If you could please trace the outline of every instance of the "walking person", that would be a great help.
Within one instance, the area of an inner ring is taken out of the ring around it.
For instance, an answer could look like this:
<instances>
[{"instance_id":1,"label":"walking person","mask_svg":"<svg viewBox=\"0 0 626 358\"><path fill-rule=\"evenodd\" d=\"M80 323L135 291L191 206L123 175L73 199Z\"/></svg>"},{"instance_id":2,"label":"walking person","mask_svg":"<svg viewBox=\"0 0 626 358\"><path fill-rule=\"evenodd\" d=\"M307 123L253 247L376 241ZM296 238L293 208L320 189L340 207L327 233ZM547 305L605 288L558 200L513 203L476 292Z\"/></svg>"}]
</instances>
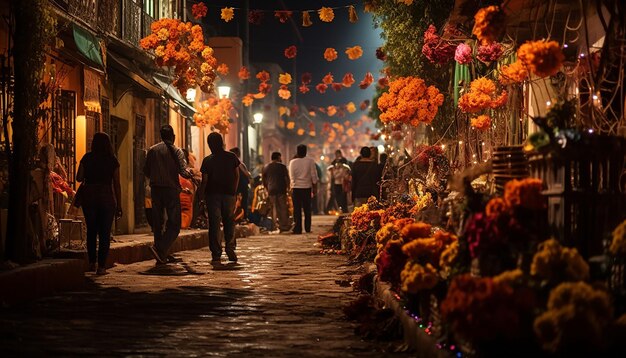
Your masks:
<instances>
[{"instance_id":1,"label":"walking person","mask_svg":"<svg viewBox=\"0 0 626 358\"><path fill-rule=\"evenodd\" d=\"M81 160L77 174L76 180L81 182L82 194L80 201L86 221L87 231L87 244L89 264L89 271L95 271L99 275L106 274L106 263L110 246L111 229L115 216L119 219L122 215L121 204L121 192L119 168L120 164L114 154L109 136L101 131L94 134L91 146L91 151L85 154ZM97 260L97 272L96 269L96 258Z\"/></svg>"},{"instance_id":2,"label":"walking person","mask_svg":"<svg viewBox=\"0 0 626 358\"><path fill-rule=\"evenodd\" d=\"M249 201L250 181L254 178L246 166L241 160L241 153L240 148L236 147L232 147L229 151L236 155L240 163L239 166L239 178L237 186L237 194L241 194L241 204L243 208L244 214L245 219L248 219L250 213L249 206Z\"/></svg>"},{"instance_id":3,"label":"walking person","mask_svg":"<svg viewBox=\"0 0 626 358\"><path fill-rule=\"evenodd\" d=\"M199 192L204 196L208 212L209 222L209 246L212 256L212 262L217 263L221 261L222 247L220 240L220 222L223 226L225 249L229 261L237 263L236 242L234 235L234 215L236 203L238 185L240 177L240 161L234 153L225 151L223 137L218 133L214 132L207 135L207 142L212 154L204 158L201 168L202 176L202 183Z\"/></svg>"},{"instance_id":4,"label":"walking person","mask_svg":"<svg viewBox=\"0 0 626 358\"><path fill-rule=\"evenodd\" d=\"M274 151L271 155L271 161L263 170L263 184L267 190L272 208L272 216L274 221L278 220L278 227L279 233L285 233L291 229L291 224L289 220L289 213L287 195L290 181L288 169L282 162L282 154Z\"/></svg>"},{"instance_id":5,"label":"walking person","mask_svg":"<svg viewBox=\"0 0 626 358\"><path fill-rule=\"evenodd\" d=\"M344 214L348 212L348 205L347 196L348 190L346 190L347 182L349 182L351 172L350 167L346 164L344 164L340 161L335 161L334 165L329 168L332 186L331 188L332 192L332 196L336 203L329 203L329 207L336 204L337 208L337 211L341 210Z\"/></svg>"},{"instance_id":6,"label":"walking person","mask_svg":"<svg viewBox=\"0 0 626 358\"><path fill-rule=\"evenodd\" d=\"M304 228L307 233L311 233L311 199L314 195L317 188L317 171L314 160L306 156L307 154L307 146L302 144L297 146L297 156L289 162L289 174L292 191L292 197L294 209L294 216L295 226L293 232L295 234L302 234L302 211L304 211Z\"/></svg>"},{"instance_id":7,"label":"walking person","mask_svg":"<svg viewBox=\"0 0 626 358\"><path fill-rule=\"evenodd\" d=\"M352 173L352 190L354 205L355 208L366 203L370 196L378 197L378 183L380 179L380 170L378 165L371 156L371 151L369 147L362 147L360 151L361 158L353 164Z\"/></svg>"},{"instance_id":8,"label":"walking person","mask_svg":"<svg viewBox=\"0 0 626 358\"><path fill-rule=\"evenodd\" d=\"M163 125L160 130L161 142L156 144L149 149L144 168L144 175L150 179L153 219L154 246L149 247L158 263L165 263L172 258L168 257L170 248L178 236L181 228L181 210L180 193L182 189L179 180L179 175L186 179L190 179L194 176L187 168L184 152L174 145L175 136L173 128L169 125ZM167 215L167 222L164 224L164 214Z\"/></svg>"}]
</instances>

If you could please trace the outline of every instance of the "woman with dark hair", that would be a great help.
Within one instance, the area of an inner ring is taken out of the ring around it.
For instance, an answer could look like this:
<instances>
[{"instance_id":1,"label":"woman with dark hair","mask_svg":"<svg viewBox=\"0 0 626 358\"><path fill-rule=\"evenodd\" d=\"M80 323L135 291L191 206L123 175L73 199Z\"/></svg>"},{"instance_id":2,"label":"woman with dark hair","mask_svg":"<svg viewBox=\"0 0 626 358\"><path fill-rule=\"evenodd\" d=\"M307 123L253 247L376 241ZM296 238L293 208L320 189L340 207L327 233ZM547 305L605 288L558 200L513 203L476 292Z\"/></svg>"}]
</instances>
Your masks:
<instances>
[{"instance_id":1,"label":"woman with dark hair","mask_svg":"<svg viewBox=\"0 0 626 358\"><path fill-rule=\"evenodd\" d=\"M87 245L89 261L89 271L95 271L99 275L106 274L106 262L110 245L111 227L115 217L120 218L122 214L121 206L121 193L119 169L119 163L114 154L109 136L105 133L99 132L94 135L91 146L91 151L85 154L81 160L76 179L84 185L81 203L87 226ZM99 235L99 245L96 244ZM97 260L97 272L96 269L96 258Z\"/></svg>"}]
</instances>

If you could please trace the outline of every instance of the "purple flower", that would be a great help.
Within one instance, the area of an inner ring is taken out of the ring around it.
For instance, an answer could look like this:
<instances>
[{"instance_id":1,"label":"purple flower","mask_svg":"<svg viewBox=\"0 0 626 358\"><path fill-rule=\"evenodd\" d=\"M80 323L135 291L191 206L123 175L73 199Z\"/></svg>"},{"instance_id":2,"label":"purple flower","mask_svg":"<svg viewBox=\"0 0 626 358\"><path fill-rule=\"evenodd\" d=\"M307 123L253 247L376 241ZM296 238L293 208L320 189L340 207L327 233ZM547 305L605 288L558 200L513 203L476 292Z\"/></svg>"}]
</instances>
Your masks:
<instances>
[{"instance_id":1,"label":"purple flower","mask_svg":"<svg viewBox=\"0 0 626 358\"><path fill-rule=\"evenodd\" d=\"M485 45L480 45L477 50L477 59L484 63L492 62L497 60L503 54L503 49L501 45L497 42L493 42L493 43Z\"/></svg>"},{"instance_id":2,"label":"purple flower","mask_svg":"<svg viewBox=\"0 0 626 358\"><path fill-rule=\"evenodd\" d=\"M462 43L457 46L454 57L455 61L460 64L463 65L471 63L472 59L472 48L468 45L464 43Z\"/></svg>"}]
</instances>

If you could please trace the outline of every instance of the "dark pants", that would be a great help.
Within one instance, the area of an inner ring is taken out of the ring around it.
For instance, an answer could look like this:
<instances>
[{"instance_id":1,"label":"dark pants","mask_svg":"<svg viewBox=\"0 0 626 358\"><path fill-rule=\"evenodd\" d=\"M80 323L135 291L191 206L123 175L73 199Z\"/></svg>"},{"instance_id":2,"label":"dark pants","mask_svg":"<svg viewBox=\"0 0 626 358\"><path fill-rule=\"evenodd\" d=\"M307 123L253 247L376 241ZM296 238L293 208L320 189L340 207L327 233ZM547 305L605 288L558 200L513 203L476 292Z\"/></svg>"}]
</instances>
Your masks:
<instances>
[{"instance_id":1,"label":"dark pants","mask_svg":"<svg viewBox=\"0 0 626 358\"><path fill-rule=\"evenodd\" d=\"M284 194L274 195L269 195L270 202L272 206L273 212L272 216L275 222L278 221L278 227L280 231L287 231L291 228L291 224L289 221L289 211L287 199L287 195L285 192Z\"/></svg>"},{"instance_id":2,"label":"dark pants","mask_svg":"<svg viewBox=\"0 0 626 358\"><path fill-rule=\"evenodd\" d=\"M333 188L334 194L337 204L341 209L343 213L347 213L348 211L347 194L343 189L343 185L339 184L333 184Z\"/></svg>"},{"instance_id":3,"label":"dark pants","mask_svg":"<svg viewBox=\"0 0 626 358\"><path fill-rule=\"evenodd\" d=\"M236 245L236 240L234 236L234 213L236 202L236 196L232 195L218 194L209 194L206 199L209 221L209 246L213 260L219 260L222 253L222 246L220 240L220 222L224 227L224 234L225 250L230 260L234 262L237 258L235 253Z\"/></svg>"},{"instance_id":4,"label":"dark pants","mask_svg":"<svg viewBox=\"0 0 626 358\"><path fill-rule=\"evenodd\" d=\"M305 189L294 188L292 191L292 197L294 209L294 216L295 226L293 231L296 233L302 233L302 210L304 210L304 217L305 215L304 223L306 232L311 232L311 188Z\"/></svg>"},{"instance_id":5,"label":"dark pants","mask_svg":"<svg viewBox=\"0 0 626 358\"><path fill-rule=\"evenodd\" d=\"M115 206L109 205L104 205L92 204L83 206L83 212L85 217L87 229L87 244L89 263L94 265L97 256L98 265L103 268L105 267L110 245L111 230L115 212ZM96 242L99 235L99 246ZM97 254L95 253L98 245Z\"/></svg>"},{"instance_id":6,"label":"dark pants","mask_svg":"<svg viewBox=\"0 0 626 358\"><path fill-rule=\"evenodd\" d=\"M166 258L169 253L169 249L179 235L181 227L181 208L179 190L174 188L160 187L151 187L152 199L153 228L154 238L154 242L157 252L161 258ZM164 228L164 212L167 216L167 221Z\"/></svg>"}]
</instances>

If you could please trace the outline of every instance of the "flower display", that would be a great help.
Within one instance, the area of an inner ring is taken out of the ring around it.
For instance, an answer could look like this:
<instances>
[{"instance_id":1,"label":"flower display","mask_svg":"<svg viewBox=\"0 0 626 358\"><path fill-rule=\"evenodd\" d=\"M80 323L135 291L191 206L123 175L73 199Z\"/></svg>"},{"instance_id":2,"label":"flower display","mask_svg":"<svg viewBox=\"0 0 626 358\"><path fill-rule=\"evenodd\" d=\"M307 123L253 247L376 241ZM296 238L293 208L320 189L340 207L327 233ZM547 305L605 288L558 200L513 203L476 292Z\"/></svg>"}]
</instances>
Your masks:
<instances>
[{"instance_id":1,"label":"flower display","mask_svg":"<svg viewBox=\"0 0 626 358\"><path fill-rule=\"evenodd\" d=\"M226 22L230 22L234 17L234 8L232 7L226 7L221 9L221 16L220 14L221 19L225 21Z\"/></svg>"},{"instance_id":2,"label":"flower display","mask_svg":"<svg viewBox=\"0 0 626 358\"><path fill-rule=\"evenodd\" d=\"M328 74L323 77L322 82L323 83L327 85L329 85L333 83L334 82L334 78L332 74L332 73L329 72Z\"/></svg>"},{"instance_id":3,"label":"flower display","mask_svg":"<svg viewBox=\"0 0 626 358\"><path fill-rule=\"evenodd\" d=\"M402 287L402 291L405 292L415 294L422 290L432 289L439 281L439 277L436 269L430 264L422 265L412 261L408 261L405 266L400 275Z\"/></svg>"},{"instance_id":4,"label":"flower display","mask_svg":"<svg viewBox=\"0 0 626 358\"><path fill-rule=\"evenodd\" d=\"M497 6L487 6L489 7L482 8L474 15L474 26L472 32L482 44L494 42L501 36L505 28L505 16L502 10Z\"/></svg>"},{"instance_id":5,"label":"flower display","mask_svg":"<svg viewBox=\"0 0 626 358\"><path fill-rule=\"evenodd\" d=\"M498 95L497 95L495 83L492 80L482 77L471 82L469 92L463 94L459 100L458 107L465 113L474 113L491 108L498 108L505 104L508 97L507 92L503 91Z\"/></svg>"},{"instance_id":6,"label":"flower display","mask_svg":"<svg viewBox=\"0 0 626 358\"><path fill-rule=\"evenodd\" d=\"M355 82L355 80L352 73L346 73L343 78L342 81L342 85L345 87L351 87Z\"/></svg>"},{"instance_id":7,"label":"flower display","mask_svg":"<svg viewBox=\"0 0 626 358\"><path fill-rule=\"evenodd\" d=\"M472 62L472 48L468 45L464 43L458 45L455 51L454 58L456 62L462 65L468 64Z\"/></svg>"},{"instance_id":8,"label":"flower display","mask_svg":"<svg viewBox=\"0 0 626 358\"><path fill-rule=\"evenodd\" d=\"M479 116L471 119L470 122L471 127L481 131L485 131L489 129L491 126L491 118L487 115L481 115Z\"/></svg>"},{"instance_id":9,"label":"flower display","mask_svg":"<svg viewBox=\"0 0 626 358\"><path fill-rule=\"evenodd\" d=\"M321 21L326 22L332 22L334 19L334 12L332 8L327 7L323 7L318 10L318 14Z\"/></svg>"},{"instance_id":10,"label":"flower display","mask_svg":"<svg viewBox=\"0 0 626 358\"><path fill-rule=\"evenodd\" d=\"M512 341L519 337L524 332L530 318L535 304L535 300L532 291L523 288L515 289L505 282L497 282L491 278L475 278L468 274L464 274L455 277L451 283L446 297L441 304L441 311L444 321L449 322L453 331L463 338L479 344L501 340L507 340Z\"/></svg>"},{"instance_id":11,"label":"flower display","mask_svg":"<svg viewBox=\"0 0 626 358\"><path fill-rule=\"evenodd\" d=\"M364 77L364 79L360 82L359 86L361 89L365 89L371 85L373 83L374 79L373 75L369 72L367 72Z\"/></svg>"},{"instance_id":12,"label":"flower display","mask_svg":"<svg viewBox=\"0 0 626 358\"><path fill-rule=\"evenodd\" d=\"M581 281L589 279L589 266L575 248L562 247L556 239L550 239L539 244L538 250L533 258L531 266L531 275L535 276L545 281L552 283L566 281Z\"/></svg>"},{"instance_id":13,"label":"flower display","mask_svg":"<svg viewBox=\"0 0 626 358\"><path fill-rule=\"evenodd\" d=\"M440 106L443 104L443 96L436 87L432 86L427 87L424 81L417 77L399 77L390 83L388 92L383 93L378 100L378 106L381 112L380 118L383 123L408 123L416 127L420 123L430 124L436 115Z\"/></svg>"},{"instance_id":14,"label":"flower display","mask_svg":"<svg viewBox=\"0 0 626 358\"><path fill-rule=\"evenodd\" d=\"M312 21L310 17L310 12L308 11L303 11L302 14L302 26L304 27L308 27L312 26Z\"/></svg>"},{"instance_id":15,"label":"flower display","mask_svg":"<svg viewBox=\"0 0 626 358\"><path fill-rule=\"evenodd\" d=\"M437 64L444 64L450 61L455 55L456 47L444 40L437 34L437 30L434 25L430 25L424 34L424 44L422 50L422 54L431 62Z\"/></svg>"},{"instance_id":16,"label":"flower display","mask_svg":"<svg viewBox=\"0 0 626 358\"><path fill-rule=\"evenodd\" d=\"M250 73L248 69L244 66L242 66L238 72L238 78L243 81L244 80L248 80L250 77Z\"/></svg>"},{"instance_id":17,"label":"flower display","mask_svg":"<svg viewBox=\"0 0 626 358\"><path fill-rule=\"evenodd\" d=\"M200 3L194 4L192 6L192 14L194 18L199 19L203 18L207 15L208 9L206 5L202 2L198 2Z\"/></svg>"},{"instance_id":18,"label":"flower display","mask_svg":"<svg viewBox=\"0 0 626 358\"><path fill-rule=\"evenodd\" d=\"M285 100L287 100L291 97L291 93L286 85L282 85L278 91L278 93L279 97Z\"/></svg>"},{"instance_id":19,"label":"flower display","mask_svg":"<svg viewBox=\"0 0 626 358\"><path fill-rule=\"evenodd\" d=\"M492 43L480 45L477 49L477 53L476 58L480 61L484 63L489 63L498 60L501 56L504 51L502 45L496 42L492 42Z\"/></svg>"},{"instance_id":20,"label":"flower display","mask_svg":"<svg viewBox=\"0 0 626 358\"><path fill-rule=\"evenodd\" d=\"M519 47L517 54L519 61L534 74L540 77L546 77L556 75L560 69L564 60L564 56L558 42L554 41L528 41Z\"/></svg>"},{"instance_id":21,"label":"flower display","mask_svg":"<svg viewBox=\"0 0 626 358\"><path fill-rule=\"evenodd\" d=\"M595 289L591 286L583 282L567 282L559 285L550 292L546 311L534 320L534 331L543 348L552 352L561 352L565 351L578 352L591 352L596 351L604 347L607 334L608 323L613 319L613 309L609 295L604 291Z\"/></svg>"},{"instance_id":22,"label":"flower display","mask_svg":"<svg viewBox=\"0 0 626 358\"><path fill-rule=\"evenodd\" d=\"M274 12L274 14L275 18L279 20L279 22L284 23L286 23L291 17L293 13L292 11L278 10Z\"/></svg>"},{"instance_id":23,"label":"flower display","mask_svg":"<svg viewBox=\"0 0 626 358\"><path fill-rule=\"evenodd\" d=\"M151 23L151 34L140 40L140 45L143 49L154 51L156 65L173 68L175 78L173 84L183 96L188 89L197 86L205 93L212 93L216 75L214 70L217 65L217 61L213 55L213 49L205 45L202 29L199 25L193 25L189 23L184 23L177 19L164 18Z\"/></svg>"},{"instance_id":24,"label":"flower display","mask_svg":"<svg viewBox=\"0 0 626 358\"><path fill-rule=\"evenodd\" d=\"M327 48L324 53L324 59L325 59L330 62L331 62L337 59L338 54L336 50L333 48Z\"/></svg>"},{"instance_id":25,"label":"flower display","mask_svg":"<svg viewBox=\"0 0 626 358\"><path fill-rule=\"evenodd\" d=\"M294 58L297 56L297 47L294 45L287 47L284 51L284 56L289 59L293 59Z\"/></svg>"},{"instance_id":26,"label":"flower display","mask_svg":"<svg viewBox=\"0 0 626 358\"><path fill-rule=\"evenodd\" d=\"M475 213L470 219L467 224L465 231L470 251L471 257L475 258L479 257L481 253L488 252L496 252L506 245L507 239L503 234L501 229L498 225L497 219L487 216L483 213Z\"/></svg>"},{"instance_id":27,"label":"flower display","mask_svg":"<svg viewBox=\"0 0 626 358\"><path fill-rule=\"evenodd\" d=\"M283 74L279 74L279 83L283 85L287 85L291 83L292 82L292 78L290 74L288 73L281 73Z\"/></svg>"},{"instance_id":28,"label":"flower display","mask_svg":"<svg viewBox=\"0 0 626 358\"><path fill-rule=\"evenodd\" d=\"M626 256L626 220L625 220L613 230L611 243L609 249L610 253L615 256Z\"/></svg>"},{"instance_id":29,"label":"flower display","mask_svg":"<svg viewBox=\"0 0 626 358\"><path fill-rule=\"evenodd\" d=\"M504 199L510 206L518 206L533 210L541 210L547 208L547 203L546 198L542 195L543 185L541 179L531 178L527 178L522 180L511 180L505 184Z\"/></svg>"},{"instance_id":30,"label":"flower display","mask_svg":"<svg viewBox=\"0 0 626 358\"><path fill-rule=\"evenodd\" d=\"M322 83L321 83L317 85L316 84L316 89L320 94L324 94L326 91L328 87L326 84Z\"/></svg>"},{"instance_id":31,"label":"flower display","mask_svg":"<svg viewBox=\"0 0 626 358\"><path fill-rule=\"evenodd\" d=\"M403 227L401 231L401 235L405 242L409 242L415 239L422 238L427 238L431 236L431 232L432 226L429 224L422 222L417 222L415 223L408 224Z\"/></svg>"},{"instance_id":32,"label":"flower display","mask_svg":"<svg viewBox=\"0 0 626 358\"><path fill-rule=\"evenodd\" d=\"M359 58L363 55L363 51L361 47L362 46L354 46L352 47L348 47L345 52L349 59L351 60L355 60Z\"/></svg>"},{"instance_id":33,"label":"flower display","mask_svg":"<svg viewBox=\"0 0 626 358\"><path fill-rule=\"evenodd\" d=\"M259 10L250 10L248 14L248 22L251 24L255 25L259 25L261 24L264 17L264 15L263 11Z\"/></svg>"},{"instance_id":34,"label":"flower display","mask_svg":"<svg viewBox=\"0 0 626 358\"><path fill-rule=\"evenodd\" d=\"M257 73L256 77L259 81L264 82L268 82L270 79L270 74L266 71L261 71Z\"/></svg>"},{"instance_id":35,"label":"flower display","mask_svg":"<svg viewBox=\"0 0 626 358\"><path fill-rule=\"evenodd\" d=\"M380 218L383 210L370 210L368 204L364 204L354 209L351 215L351 225L355 230L360 231L365 231L369 229L371 224L373 226L378 226L380 222Z\"/></svg>"},{"instance_id":36,"label":"flower display","mask_svg":"<svg viewBox=\"0 0 626 358\"><path fill-rule=\"evenodd\" d=\"M223 63L219 65L216 70L219 74L224 76L228 75L229 71L229 67L224 63Z\"/></svg>"},{"instance_id":37,"label":"flower display","mask_svg":"<svg viewBox=\"0 0 626 358\"><path fill-rule=\"evenodd\" d=\"M210 96L209 100L202 101L198 109L198 112L194 114L194 120L197 126L200 127L210 126L222 134L227 134L230 126L230 120L228 114L233 107L231 100L227 98L219 99Z\"/></svg>"},{"instance_id":38,"label":"flower display","mask_svg":"<svg viewBox=\"0 0 626 358\"><path fill-rule=\"evenodd\" d=\"M498 80L502 85L506 85L518 83L522 83L524 81L528 78L528 71L521 61L518 60L513 63L509 65L505 65L501 67Z\"/></svg>"}]
</instances>

